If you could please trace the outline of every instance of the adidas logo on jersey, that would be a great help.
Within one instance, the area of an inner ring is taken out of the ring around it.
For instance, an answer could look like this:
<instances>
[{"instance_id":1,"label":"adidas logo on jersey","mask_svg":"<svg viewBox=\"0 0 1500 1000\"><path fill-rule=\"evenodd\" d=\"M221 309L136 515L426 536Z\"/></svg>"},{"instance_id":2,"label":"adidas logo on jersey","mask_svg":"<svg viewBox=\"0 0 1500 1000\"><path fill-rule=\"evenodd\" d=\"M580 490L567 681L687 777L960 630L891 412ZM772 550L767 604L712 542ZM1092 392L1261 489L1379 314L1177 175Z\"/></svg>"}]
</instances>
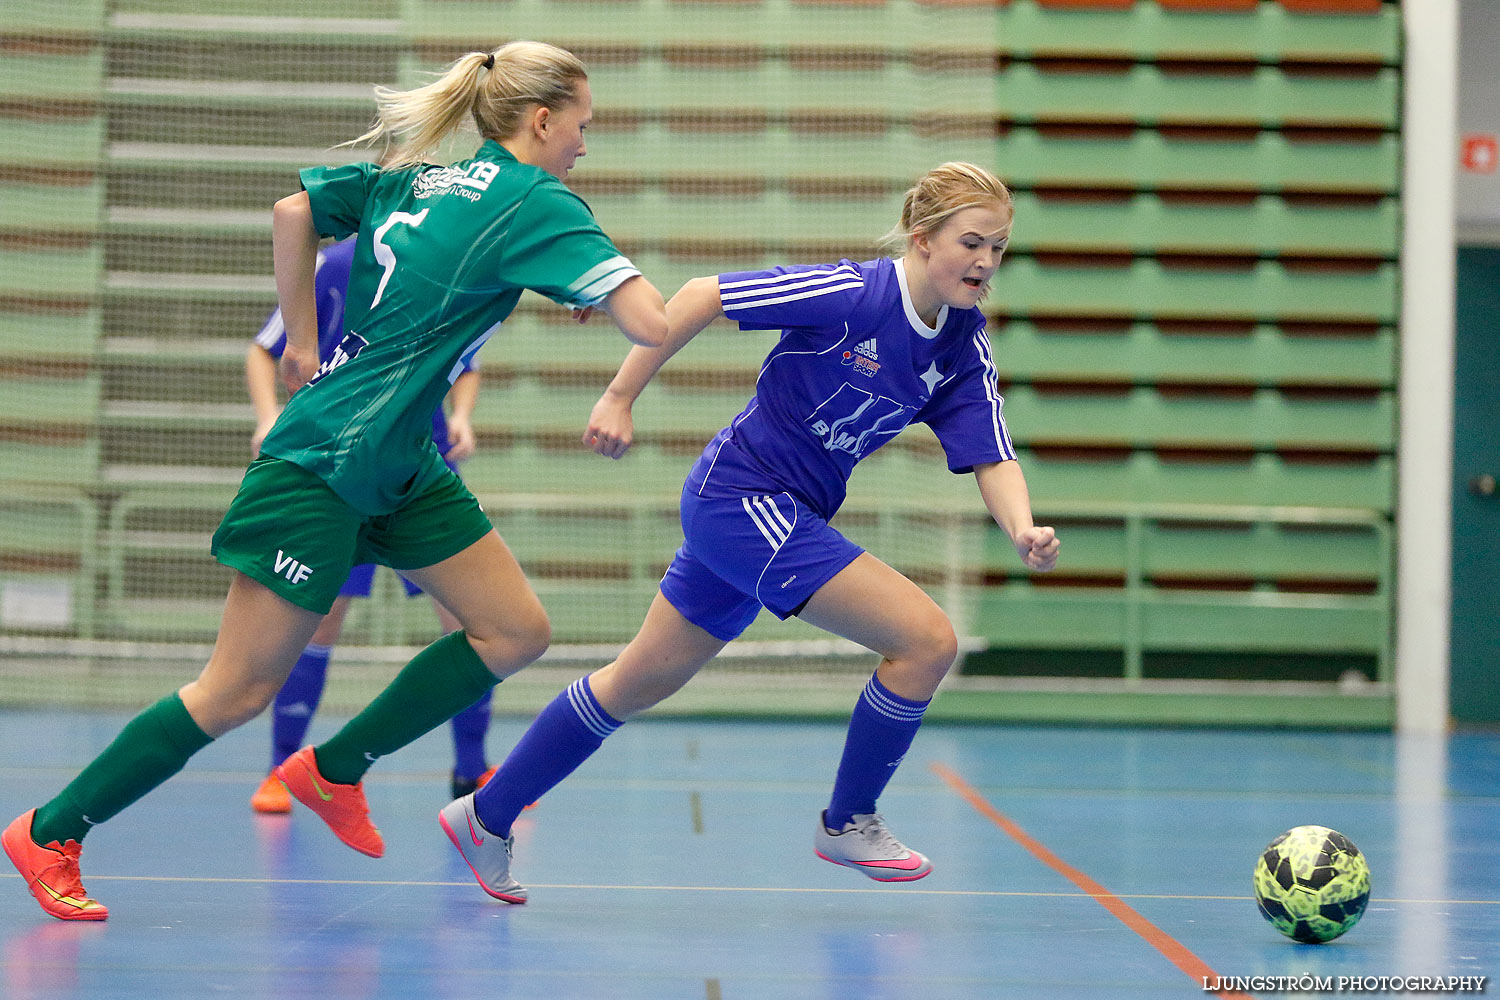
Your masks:
<instances>
[{"instance_id":1,"label":"adidas logo on jersey","mask_svg":"<svg viewBox=\"0 0 1500 1000\"><path fill-rule=\"evenodd\" d=\"M873 378L880 368L877 357L876 344L876 339L872 337L850 349L842 352L841 363L846 366L853 366L854 370L867 377Z\"/></svg>"}]
</instances>

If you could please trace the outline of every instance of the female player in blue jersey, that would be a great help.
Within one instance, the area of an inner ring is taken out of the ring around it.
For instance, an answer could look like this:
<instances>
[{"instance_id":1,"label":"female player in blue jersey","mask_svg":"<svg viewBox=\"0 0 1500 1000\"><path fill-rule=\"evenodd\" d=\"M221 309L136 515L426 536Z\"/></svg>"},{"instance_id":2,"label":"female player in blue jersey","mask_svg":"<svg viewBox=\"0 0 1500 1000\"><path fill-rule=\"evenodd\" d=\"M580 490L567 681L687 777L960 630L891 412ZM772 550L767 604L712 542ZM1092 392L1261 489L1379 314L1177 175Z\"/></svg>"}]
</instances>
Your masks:
<instances>
[{"instance_id":1,"label":"female player in blue jersey","mask_svg":"<svg viewBox=\"0 0 1500 1000\"><path fill-rule=\"evenodd\" d=\"M299 657L272 705L271 771L300 748L323 693L332 650L341 635L352 598L370 596L376 568L373 563L353 567L328 613ZM251 441L251 457L258 457L262 442L282 410L276 394L277 365L286 344L285 325L278 307L258 332L246 354L246 383L257 420ZM328 360L345 335L345 301L355 242L352 238L329 245L318 253L315 280L319 359ZM432 417L433 440L448 467L453 471L476 450L472 418L480 380L476 362L471 362L452 384L447 400L451 413L435 410ZM491 693L487 691L477 702L450 720L455 752L449 787L454 798L473 791L487 779L489 770L484 745L489 726ZM285 786L271 772L251 796L251 808L258 813L283 814L291 810L291 798ZM439 602L433 602L444 635L462 626ZM404 577L399 578L408 597L420 596L422 589Z\"/></svg>"},{"instance_id":2,"label":"female player in blue jersey","mask_svg":"<svg viewBox=\"0 0 1500 1000\"><path fill-rule=\"evenodd\" d=\"M980 303L1001 260L1012 226L1012 197L998 179L973 164L947 163L926 174L907 194L896 234L906 246L903 257L712 276L689 281L667 304L669 335L660 348L634 347L592 414L584 440L602 454L618 459L633 440L631 404L665 361L720 314L746 327L784 331L762 366L753 399L708 445L687 477L680 507L685 541L673 559L639 633L614 662L573 684L542 712L485 788L442 809L441 822L488 894L514 903L527 893L510 875L511 825L520 811L576 768L626 719L674 693L766 608L783 619L793 615L874 650L883 658L854 709L830 802L815 826L816 854L882 881L912 881L930 873L929 860L899 842L876 811L876 800L905 754L934 692L956 657L957 641L946 615L918 586L829 527L854 465L916 420L934 430L953 473L973 472L985 505L1032 571L1053 569L1060 546L1052 528L1034 525L1027 489L1002 417L1002 402Z\"/></svg>"},{"instance_id":3,"label":"female player in blue jersey","mask_svg":"<svg viewBox=\"0 0 1500 1000\"><path fill-rule=\"evenodd\" d=\"M363 139L386 145L385 162L307 168L299 174L303 190L277 202L272 213L273 261L288 341L280 366L291 395L213 537L214 556L234 570L216 643L200 676L137 715L106 749L53 799L13 820L0 835L0 843L44 911L63 920L103 920L108 911L82 889L79 860L83 836L175 774L204 745L262 712L282 685L354 565L374 561L401 571L453 613L463 627L424 648L374 701L326 742L293 753L275 773L349 847L379 857L384 843L370 819L361 779L374 762L443 723L542 654L551 639L548 617L514 557L462 481L444 465L430 435L431 416L475 352L501 327L527 288L577 310L603 309L633 344L658 346L667 334L662 297L600 229L590 209L562 183L585 148L592 103L585 66L569 52L540 42L511 42L492 52L469 52L433 83L405 92L377 89L379 122ZM344 339L318 363L314 264L321 239L357 235ZM423 161L469 118L483 140L472 157L444 167Z\"/></svg>"}]
</instances>

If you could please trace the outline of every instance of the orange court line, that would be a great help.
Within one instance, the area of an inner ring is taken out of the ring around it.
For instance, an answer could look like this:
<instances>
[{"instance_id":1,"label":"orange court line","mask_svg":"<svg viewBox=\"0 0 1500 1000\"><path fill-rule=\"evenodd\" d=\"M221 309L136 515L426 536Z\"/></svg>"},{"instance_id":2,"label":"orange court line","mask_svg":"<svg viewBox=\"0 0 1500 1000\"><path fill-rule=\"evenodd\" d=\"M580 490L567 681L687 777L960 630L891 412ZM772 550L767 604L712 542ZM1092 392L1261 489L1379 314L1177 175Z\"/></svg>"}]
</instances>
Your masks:
<instances>
[{"instance_id":1,"label":"orange court line","mask_svg":"<svg viewBox=\"0 0 1500 1000\"><path fill-rule=\"evenodd\" d=\"M1191 951L1091 877L1064 861L993 806L953 770L937 761L930 765L932 771L975 809L1016 841L1037 859L1075 885L1140 936L1196 983L1204 984L1218 979L1218 974ZM1241 1000L1253 1000L1250 994L1234 990L1224 990L1213 995Z\"/></svg>"}]
</instances>

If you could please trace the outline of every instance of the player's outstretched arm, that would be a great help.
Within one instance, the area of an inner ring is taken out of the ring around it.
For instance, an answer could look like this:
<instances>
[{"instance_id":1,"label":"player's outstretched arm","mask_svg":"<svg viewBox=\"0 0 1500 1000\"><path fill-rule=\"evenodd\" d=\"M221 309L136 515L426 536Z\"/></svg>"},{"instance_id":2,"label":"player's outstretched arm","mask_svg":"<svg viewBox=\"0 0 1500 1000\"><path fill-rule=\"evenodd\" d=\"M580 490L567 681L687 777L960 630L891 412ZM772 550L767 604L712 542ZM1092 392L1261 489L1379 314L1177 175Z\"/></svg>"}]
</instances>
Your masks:
<instances>
[{"instance_id":1,"label":"player's outstretched arm","mask_svg":"<svg viewBox=\"0 0 1500 1000\"><path fill-rule=\"evenodd\" d=\"M667 335L667 322L664 314L665 308L661 293L642 275L634 275L623 282L604 299L602 306L626 337L634 344L650 348L659 346Z\"/></svg>"},{"instance_id":2,"label":"player's outstretched arm","mask_svg":"<svg viewBox=\"0 0 1500 1000\"><path fill-rule=\"evenodd\" d=\"M617 374L594 407L582 440L599 454L618 459L627 451L633 440L632 405L663 364L704 328L722 313L717 275L690 279L665 306L667 329L665 339L657 346L636 346L629 352ZM616 294L630 283L626 282L617 289Z\"/></svg>"},{"instance_id":3,"label":"player's outstretched arm","mask_svg":"<svg viewBox=\"0 0 1500 1000\"><path fill-rule=\"evenodd\" d=\"M315 279L319 235L313 221L308 195L304 191L280 200L273 206L273 260L277 289L287 341L281 360L282 379L290 392L295 392L313 375L318 365L318 328Z\"/></svg>"},{"instance_id":4,"label":"player's outstretched arm","mask_svg":"<svg viewBox=\"0 0 1500 1000\"><path fill-rule=\"evenodd\" d=\"M1050 571L1056 565L1060 544L1053 528L1034 525L1027 487L1019 463L1013 460L976 465L974 473L982 498L995 521L1010 537L1023 563L1027 568L1040 572Z\"/></svg>"}]
</instances>

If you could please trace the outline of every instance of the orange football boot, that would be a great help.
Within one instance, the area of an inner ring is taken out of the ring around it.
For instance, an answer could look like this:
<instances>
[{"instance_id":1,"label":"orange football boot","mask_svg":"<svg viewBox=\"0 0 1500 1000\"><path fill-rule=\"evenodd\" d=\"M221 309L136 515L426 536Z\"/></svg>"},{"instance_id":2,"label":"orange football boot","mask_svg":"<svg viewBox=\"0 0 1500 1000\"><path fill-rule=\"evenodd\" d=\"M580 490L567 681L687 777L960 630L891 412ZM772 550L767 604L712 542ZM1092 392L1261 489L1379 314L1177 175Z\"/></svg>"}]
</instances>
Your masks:
<instances>
[{"instance_id":1,"label":"orange football boot","mask_svg":"<svg viewBox=\"0 0 1500 1000\"><path fill-rule=\"evenodd\" d=\"M285 786L273 773L266 777L250 799L250 805L255 813L268 814L285 814L291 811L291 797Z\"/></svg>"},{"instance_id":2,"label":"orange football boot","mask_svg":"<svg viewBox=\"0 0 1500 1000\"><path fill-rule=\"evenodd\" d=\"M273 771L290 795L316 813L343 843L368 856L378 858L384 854L383 840L378 830L370 821L367 801L360 784L348 785L329 782L318 771L313 747L307 746L292 755Z\"/></svg>"},{"instance_id":3,"label":"orange football boot","mask_svg":"<svg viewBox=\"0 0 1500 1000\"><path fill-rule=\"evenodd\" d=\"M0 842L6 854L25 880L28 888L47 913L62 920L105 920L109 914L107 908L87 895L81 883L79 864L81 845L72 839L61 845L54 841L46 845L36 845L31 836L32 821L36 810L32 809L15 819L0 835Z\"/></svg>"}]
</instances>

